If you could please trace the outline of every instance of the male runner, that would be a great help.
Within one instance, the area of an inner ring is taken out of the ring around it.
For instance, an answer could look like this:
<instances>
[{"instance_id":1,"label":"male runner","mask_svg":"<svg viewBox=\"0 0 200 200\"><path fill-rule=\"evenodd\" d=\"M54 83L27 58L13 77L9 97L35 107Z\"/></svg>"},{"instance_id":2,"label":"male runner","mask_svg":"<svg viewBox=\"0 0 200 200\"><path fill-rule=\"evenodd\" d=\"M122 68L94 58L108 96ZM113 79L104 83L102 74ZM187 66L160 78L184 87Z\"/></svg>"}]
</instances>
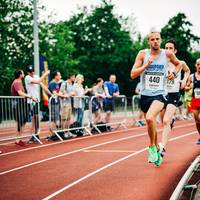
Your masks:
<instances>
[{"instance_id":1,"label":"male runner","mask_svg":"<svg viewBox=\"0 0 200 200\"><path fill-rule=\"evenodd\" d=\"M200 58L196 60L195 68L196 66L196 72L193 74L191 74L187 85L186 88L187 89L192 89L192 94L191 109L193 113L196 125L198 132L200 136ZM199 138L196 143L196 144L200 144L200 138Z\"/></svg>"},{"instance_id":2,"label":"male runner","mask_svg":"<svg viewBox=\"0 0 200 200\"><path fill-rule=\"evenodd\" d=\"M172 80L167 80L167 93L168 91L167 99L167 103L166 107L162 112L162 120L164 128L163 127L162 139L162 143L158 143L161 151L161 155L164 156L165 151L167 143L169 138L169 134L172 128L174 121L173 117L175 113L176 109L179 105L179 101L180 97L179 90L185 88L186 84L190 74L190 70L189 68L184 61L180 61L182 64L182 68L181 68L184 72L184 77L182 81L181 80L181 69L179 72L176 77ZM173 40L168 40L165 45L165 49L175 54L177 53L177 49L176 44ZM170 62L168 62L168 67L171 71L175 70L175 65Z\"/></svg>"},{"instance_id":3,"label":"male runner","mask_svg":"<svg viewBox=\"0 0 200 200\"><path fill-rule=\"evenodd\" d=\"M157 139L156 120L157 116L163 108L166 100L165 97L166 93L167 79L173 79L179 71L182 65L173 53L167 51L162 49L160 49L161 39L160 33L155 31L156 32L151 32L148 36L148 42L150 49L140 51L137 56L135 62L131 71L131 78L133 79L140 76L141 88L141 109L145 114L147 124L148 132L150 139L150 144L148 148L148 161L154 163L159 167L162 162L162 158L158 149ZM168 71L168 60L176 66L175 71Z\"/></svg>"}]
</instances>

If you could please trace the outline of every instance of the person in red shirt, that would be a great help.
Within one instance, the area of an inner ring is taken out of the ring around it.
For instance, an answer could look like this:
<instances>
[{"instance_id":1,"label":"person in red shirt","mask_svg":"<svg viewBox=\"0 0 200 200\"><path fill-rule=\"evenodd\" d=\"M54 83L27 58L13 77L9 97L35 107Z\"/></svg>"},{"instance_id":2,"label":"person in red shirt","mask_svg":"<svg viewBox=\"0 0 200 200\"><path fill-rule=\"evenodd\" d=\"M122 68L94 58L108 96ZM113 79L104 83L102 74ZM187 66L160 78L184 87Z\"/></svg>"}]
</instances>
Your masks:
<instances>
[{"instance_id":1,"label":"person in red shirt","mask_svg":"<svg viewBox=\"0 0 200 200\"><path fill-rule=\"evenodd\" d=\"M26 99L24 98L14 98L12 104L13 102L13 107L14 117L17 122L17 127L18 137L21 136L22 132L23 132L23 128L27 120L27 106ZM14 96L20 96L32 99L32 100L37 102L37 99L25 93L22 81L24 78L24 74L23 70L16 70L14 74L15 78L16 79L12 82L11 89L11 95ZM22 140L18 139L17 139L15 143L16 144L21 146L25 146L25 144Z\"/></svg>"}]
</instances>

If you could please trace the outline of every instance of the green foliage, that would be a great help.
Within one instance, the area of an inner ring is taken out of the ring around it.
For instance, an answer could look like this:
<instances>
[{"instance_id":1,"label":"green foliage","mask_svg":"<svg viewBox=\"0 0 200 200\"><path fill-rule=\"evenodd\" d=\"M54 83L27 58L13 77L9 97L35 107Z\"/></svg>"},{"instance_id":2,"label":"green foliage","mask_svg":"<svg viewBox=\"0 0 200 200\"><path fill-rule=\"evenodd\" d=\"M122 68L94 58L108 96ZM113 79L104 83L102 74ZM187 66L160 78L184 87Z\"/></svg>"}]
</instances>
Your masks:
<instances>
[{"instance_id":1,"label":"green foliage","mask_svg":"<svg viewBox=\"0 0 200 200\"><path fill-rule=\"evenodd\" d=\"M200 51L195 51L197 52L193 52L192 55L195 60L195 61L200 58Z\"/></svg>"},{"instance_id":2,"label":"green foliage","mask_svg":"<svg viewBox=\"0 0 200 200\"><path fill-rule=\"evenodd\" d=\"M177 15L171 18L166 26L162 28L161 33L162 38L165 38L165 41L172 38L176 41L178 49L182 50L183 51L187 51L191 50L191 44L195 42L199 42L200 38L200 37L193 35L191 29L192 25L187 19L186 15L183 13L178 13Z\"/></svg>"},{"instance_id":3,"label":"green foliage","mask_svg":"<svg viewBox=\"0 0 200 200\"><path fill-rule=\"evenodd\" d=\"M1 49L0 54L0 67L1 81L2 79L0 94L4 95L9 94L10 90L10 85L13 78L13 74L14 70L18 68L22 68L30 62L32 58L32 31L33 27L32 12L31 2L22 0L1 0L0 9L0 45Z\"/></svg>"},{"instance_id":4,"label":"green foliage","mask_svg":"<svg viewBox=\"0 0 200 200\"><path fill-rule=\"evenodd\" d=\"M107 80L110 74L113 73L117 75L117 81L120 85L121 93L125 93L130 95L131 89L130 84L131 82L129 76L133 61L136 54L136 51L134 47L128 31L123 28L124 27L122 23L126 23L126 20L113 14L113 5L107 1L103 1L102 5L90 11L86 8L80 9L79 14L74 16L66 23L69 27L72 32L73 39L77 50L74 54L75 57L79 59L80 63L78 69L83 73L86 78L87 83L92 84L97 77L101 77Z\"/></svg>"},{"instance_id":5,"label":"green foliage","mask_svg":"<svg viewBox=\"0 0 200 200\"><path fill-rule=\"evenodd\" d=\"M178 13L178 14L170 19L167 25L162 28L161 33L162 38L164 39L163 42L164 44L166 41L167 40L173 38L177 44L177 50L178 48L177 57L180 59L186 61L189 66L193 65L194 64L194 60L191 53L190 53L192 49L191 46L192 44L197 43L200 41L200 37L193 35L191 29L192 25L187 19L186 15L183 13Z\"/></svg>"},{"instance_id":6,"label":"green foliage","mask_svg":"<svg viewBox=\"0 0 200 200\"><path fill-rule=\"evenodd\" d=\"M102 4L91 9L85 8L80 8L78 14L74 15L67 21L56 23L51 23L41 22L39 27L40 53L47 58L51 71L58 70L62 73L64 79L68 72L81 73L85 76L86 84L91 85L95 82L96 78L101 77L106 81L111 73L117 74L117 81L120 86L120 92L128 96L132 96L137 80L132 81L129 76L135 57L140 49L149 48L147 42L146 38L142 38L140 34L135 37L137 33L134 28L133 20L130 28L130 18L125 18L113 14L114 5L108 0L102 0ZM10 85L13 78L13 73L16 68L20 68L24 69L28 64L33 63L33 8L32 1L28 0L0 0L0 44L1 48L0 55L0 71L2 83L0 93L2 95L6 95L10 93ZM191 29L192 25L183 13L178 13L176 16L170 19L167 25L162 28L161 33L164 42L173 37L178 46L178 58L186 61L189 66L192 66L190 70L194 71L194 63L196 59L200 57L200 52L195 52L191 53L191 45L195 43L199 42L200 38L191 33ZM130 38L136 38L135 40Z\"/></svg>"},{"instance_id":7,"label":"green foliage","mask_svg":"<svg viewBox=\"0 0 200 200\"><path fill-rule=\"evenodd\" d=\"M43 26L41 26L40 38L41 42L40 43L40 51L42 55L44 55L47 59L49 63L51 71L58 70L64 75L64 79L66 76L68 72L69 74L69 71L78 72L76 69L72 69L78 64L78 59L73 59L72 55L75 50L74 44L71 37L70 32L67 26L62 22L55 24L43 24Z\"/></svg>"}]
</instances>

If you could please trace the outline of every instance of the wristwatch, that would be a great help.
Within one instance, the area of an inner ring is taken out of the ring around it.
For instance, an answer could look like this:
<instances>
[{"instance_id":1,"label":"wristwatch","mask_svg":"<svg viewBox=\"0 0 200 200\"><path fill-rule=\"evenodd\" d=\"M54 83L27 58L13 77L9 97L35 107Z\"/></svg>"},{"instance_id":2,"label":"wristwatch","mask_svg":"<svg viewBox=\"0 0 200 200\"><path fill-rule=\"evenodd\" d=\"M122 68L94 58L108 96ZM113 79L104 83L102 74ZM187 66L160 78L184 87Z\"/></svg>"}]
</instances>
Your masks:
<instances>
[{"instance_id":1,"label":"wristwatch","mask_svg":"<svg viewBox=\"0 0 200 200\"><path fill-rule=\"evenodd\" d=\"M174 78L177 78L177 76L176 72L172 72L172 73L174 76Z\"/></svg>"}]
</instances>

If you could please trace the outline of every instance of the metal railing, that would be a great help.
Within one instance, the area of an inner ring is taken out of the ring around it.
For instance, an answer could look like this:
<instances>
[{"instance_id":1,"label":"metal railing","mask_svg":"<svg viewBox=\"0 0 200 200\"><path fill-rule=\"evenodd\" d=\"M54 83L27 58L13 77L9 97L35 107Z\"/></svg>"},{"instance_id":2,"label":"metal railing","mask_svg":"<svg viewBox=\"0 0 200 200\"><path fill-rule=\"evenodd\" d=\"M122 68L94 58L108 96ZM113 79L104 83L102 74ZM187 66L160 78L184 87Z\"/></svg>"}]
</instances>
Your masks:
<instances>
[{"instance_id":1,"label":"metal railing","mask_svg":"<svg viewBox=\"0 0 200 200\"><path fill-rule=\"evenodd\" d=\"M114 129L115 130L121 126L127 129L126 125L127 117L127 99L125 95L121 95L111 99L105 98L99 98L95 96L92 97L90 101L90 105L91 121L92 127L99 133L101 133L103 129L110 131Z\"/></svg>"},{"instance_id":2,"label":"metal railing","mask_svg":"<svg viewBox=\"0 0 200 200\"><path fill-rule=\"evenodd\" d=\"M121 126L126 128L127 116L127 99L125 95L121 95L111 99L101 99L101 100L94 96L92 97L85 96L81 97L77 96L70 98L50 97L49 102L49 128L53 135L54 135L60 140L67 139L75 136L88 135L92 135L91 131L95 129L98 133L102 133L101 128L106 126L106 131L115 130ZM0 142L2 141L22 138L29 137L34 137L38 142L42 144L42 143L38 138L40 131L40 110L39 103L28 102L26 98L14 96L0 96ZM98 110L100 118L97 120L95 120L96 111ZM95 103L98 103L100 107L95 109ZM103 123L98 123L103 121ZM34 123L32 123L34 119Z\"/></svg>"},{"instance_id":3,"label":"metal railing","mask_svg":"<svg viewBox=\"0 0 200 200\"><path fill-rule=\"evenodd\" d=\"M89 97L85 96L81 97L77 96L69 98L54 97L49 98L49 127L53 135L56 135L59 140L61 140L76 136L88 134L91 135L90 128L90 120L89 101Z\"/></svg>"},{"instance_id":4,"label":"metal railing","mask_svg":"<svg viewBox=\"0 0 200 200\"><path fill-rule=\"evenodd\" d=\"M132 110L133 124L137 126L143 126L145 123L143 118L142 120L140 119L139 118L141 110L140 105L140 95L133 95L132 98ZM142 121L142 125L141 123Z\"/></svg>"},{"instance_id":5,"label":"metal railing","mask_svg":"<svg viewBox=\"0 0 200 200\"><path fill-rule=\"evenodd\" d=\"M200 155L195 158L197 159L195 159L187 170L182 178L178 184L172 195L171 194L170 200L178 200L185 189L187 189L191 188L191 189L195 187L194 185L187 185L187 184L189 180L193 174L197 165L200 165Z\"/></svg>"},{"instance_id":6,"label":"metal railing","mask_svg":"<svg viewBox=\"0 0 200 200\"><path fill-rule=\"evenodd\" d=\"M25 138L30 137L34 137L39 143L43 143L36 137L39 133L40 129L39 130L40 125L39 112L40 111L39 107L39 103L33 103L27 102L27 99L23 97L13 96L0 96L0 141L5 141L9 140ZM34 126L32 122L34 116L34 122L35 120ZM37 132L36 134L31 134L34 133Z\"/></svg>"}]
</instances>

